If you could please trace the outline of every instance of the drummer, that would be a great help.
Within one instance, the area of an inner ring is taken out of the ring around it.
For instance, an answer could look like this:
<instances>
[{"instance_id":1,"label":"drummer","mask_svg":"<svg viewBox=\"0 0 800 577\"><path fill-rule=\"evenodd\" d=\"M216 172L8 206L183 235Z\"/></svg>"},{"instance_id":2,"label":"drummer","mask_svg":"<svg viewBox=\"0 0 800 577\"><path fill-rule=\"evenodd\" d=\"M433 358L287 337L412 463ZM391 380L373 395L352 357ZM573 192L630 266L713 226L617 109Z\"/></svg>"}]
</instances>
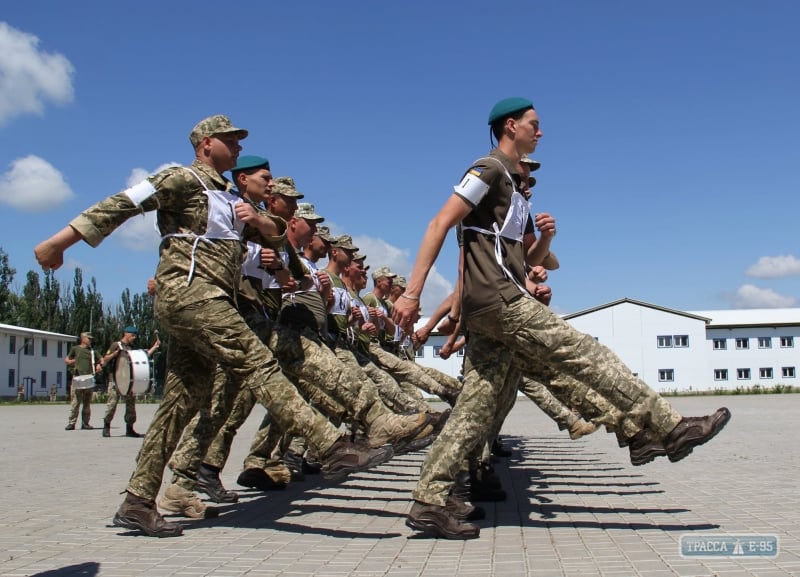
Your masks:
<instances>
[{"instance_id":1,"label":"drummer","mask_svg":"<svg viewBox=\"0 0 800 577\"><path fill-rule=\"evenodd\" d=\"M110 426L115 414L120 395L116 381L116 372L122 351L132 350L138 334L137 328L133 326L126 326L120 340L112 343L105 355L101 358L101 363L109 376L107 394L107 403L102 433L102 437L110 437ZM125 395L125 411L124 420L126 424L126 436L138 438L144 436L135 431L133 427L136 420L136 410L135 406L136 398L135 392L131 392ZM157 336L154 343L146 352L148 359L160 347L160 340ZM127 390L128 384L122 383L123 388Z\"/></svg>"}]
</instances>

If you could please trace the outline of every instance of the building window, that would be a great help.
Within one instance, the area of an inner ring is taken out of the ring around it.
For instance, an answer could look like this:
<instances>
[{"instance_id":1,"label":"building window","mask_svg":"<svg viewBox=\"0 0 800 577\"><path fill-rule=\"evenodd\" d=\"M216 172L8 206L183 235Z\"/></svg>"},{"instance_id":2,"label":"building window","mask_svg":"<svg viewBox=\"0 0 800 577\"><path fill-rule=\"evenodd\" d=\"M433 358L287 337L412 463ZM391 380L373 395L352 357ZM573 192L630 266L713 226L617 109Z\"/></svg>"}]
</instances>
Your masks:
<instances>
[{"instance_id":1,"label":"building window","mask_svg":"<svg viewBox=\"0 0 800 577\"><path fill-rule=\"evenodd\" d=\"M57 346L57 357L59 358L63 358L63 343L62 341L58 341Z\"/></svg>"},{"instance_id":2,"label":"building window","mask_svg":"<svg viewBox=\"0 0 800 577\"><path fill-rule=\"evenodd\" d=\"M759 370L760 378L765 379L772 379L773 377L773 369L770 367L766 368L760 368Z\"/></svg>"},{"instance_id":3,"label":"building window","mask_svg":"<svg viewBox=\"0 0 800 577\"><path fill-rule=\"evenodd\" d=\"M746 380L750 379L750 369L748 368L738 368L737 371L737 379L740 380Z\"/></svg>"},{"instance_id":4,"label":"building window","mask_svg":"<svg viewBox=\"0 0 800 577\"><path fill-rule=\"evenodd\" d=\"M24 341L24 354L27 356L34 356L34 338L26 338Z\"/></svg>"},{"instance_id":5,"label":"building window","mask_svg":"<svg viewBox=\"0 0 800 577\"><path fill-rule=\"evenodd\" d=\"M9 354L12 354L10 355L16 354L16 336L14 335L10 335L9 340Z\"/></svg>"},{"instance_id":6,"label":"building window","mask_svg":"<svg viewBox=\"0 0 800 577\"><path fill-rule=\"evenodd\" d=\"M784 336L780 337L780 346L783 348L792 348L794 345L793 337L791 336Z\"/></svg>"},{"instance_id":7,"label":"building window","mask_svg":"<svg viewBox=\"0 0 800 577\"><path fill-rule=\"evenodd\" d=\"M726 350L727 346L727 340L725 339L713 339L713 349L716 350Z\"/></svg>"},{"instance_id":8,"label":"building window","mask_svg":"<svg viewBox=\"0 0 800 577\"><path fill-rule=\"evenodd\" d=\"M728 379L728 370L726 369L715 369L714 372L714 380L717 381L727 381Z\"/></svg>"},{"instance_id":9,"label":"building window","mask_svg":"<svg viewBox=\"0 0 800 577\"><path fill-rule=\"evenodd\" d=\"M426 347L419 347L415 352L415 358L424 358L424 348Z\"/></svg>"},{"instance_id":10,"label":"building window","mask_svg":"<svg viewBox=\"0 0 800 577\"><path fill-rule=\"evenodd\" d=\"M674 346L684 348L689 346L689 339L688 335L674 335Z\"/></svg>"},{"instance_id":11,"label":"building window","mask_svg":"<svg viewBox=\"0 0 800 577\"><path fill-rule=\"evenodd\" d=\"M758 337L758 345L759 349L771 349L772 347L772 341L771 337Z\"/></svg>"},{"instance_id":12,"label":"building window","mask_svg":"<svg viewBox=\"0 0 800 577\"><path fill-rule=\"evenodd\" d=\"M434 346L433 349L433 356L436 357L440 357L440 353L442 346Z\"/></svg>"},{"instance_id":13,"label":"building window","mask_svg":"<svg viewBox=\"0 0 800 577\"><path fill-rule=\"evenodd\" d=\"M63 383L63 372L61 371L57 371L56 376L56 383L58 388L60 388Z\"/></svg>"},{"instance_id":14,"label":"building window","mask_svg":"<svg viewBox=\"0 0 800 577\"><path fill-rule=\"evenodd\" d=\"M40 378L41 376L40 385L40 389L46 389L47 375L47 371L41 371Z\"/></svg>"},{"instance_id":15,"label":"building window","mask_svg":"<svg viewBox=\"0 0 800 577\"><path fill-rule=\"evenodd\" d=\"M16 376L14 367L9 369L8 378L8 387L13 389L16 385Z\"/></svg>"},{"instance_id":16,"label":"building window","mask_svg":"<svg viewBox=\"0 0 800 577\"><path fill-rule=\"evenodd\" d=\"M41 343L41 354L42 358L47 357L47 352L48 348L47 343L48 343L47 339L43 339Z\"/></svg>"},{"instance_id":17,"label":"building window","mask_svg":"<svg viewBox=\"0 0 800 577\"><path fill-rule=\"evenodd\" d=\"M659 382L674 382L674 369L660 369L658 373L658 378Z\"/></svg>"},{"instance_id":18,"label":"building window","mask_svg":"<svg viewBox=\"0 0 800 577\"><path fill-rule=\"evenodd\" d=\"M657 346L660 348L667 348L672 347L672 335L661 335L657 337Z\"/></svg>"},{"instance_id":19,"label":"building window","mask_svg":"<svg viewBox=\"0 0 800 577\"><path fill-rule=\"evenodd\" d=\"M782 377L785 378L795 378L795 367L791 366L793 367L782 367Z\"/></svg>"},{"instance_id":20,"label":"building window","mask_svg":"<svg viewBox=\"0 0 800 577\"><path fill-rule=\"evenodd\" d=\"M747 338L737 338L736 341L736 349L742 350L745 349L749 349L749 339Z\"/></svg>"}]
</instances>

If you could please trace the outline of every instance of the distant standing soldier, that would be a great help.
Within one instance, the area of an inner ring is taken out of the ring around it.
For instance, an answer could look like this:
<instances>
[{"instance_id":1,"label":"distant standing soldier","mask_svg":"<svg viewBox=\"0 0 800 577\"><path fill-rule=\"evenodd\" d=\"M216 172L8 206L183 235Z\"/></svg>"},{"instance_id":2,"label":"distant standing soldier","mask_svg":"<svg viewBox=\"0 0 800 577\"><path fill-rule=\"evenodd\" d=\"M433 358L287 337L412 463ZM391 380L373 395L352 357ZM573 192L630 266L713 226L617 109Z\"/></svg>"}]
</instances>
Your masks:
<instances>
[{"instance_id":1,"label":"distant standing soldier","mask_svg":"<svg viewBox=\"0 0 800 577\"><path fill-rule=\"evenodd\" d=\"M57 399L57 388L55 384L52 384L50 390L50 401L54 403Z\"/></svg>"},{"instance_id":2,"label":"distant standing soldier","mask_svg":"<svg viewBox=\"0 0 800 577\"><path fill-rule=\"evenodd\" d=\"M116 370L121 352L131 350L138 335L138 329L133 326L126 326L121 340L112 343L105 355L102 357L101 364L105 367L111 364L109 370L111 377L108 381L107 402L102 435L104 437L110 437L110 426L115 414L120 395L116 381ZM136 397L134 393L125 394L125 411L124 420L126 424L126 436L136 438L144 436L135 431L133 427L136 420ZM155 343L146 352L149 359L160 345L160 341L157 337Z\"/></svg>"},{"instance_id":3,"label":"distant standing soldier","mask_svg":"<svg viewBox=\"0 0 800 577\"><path fill-rule=\"evenodd\" d=\"M72 346L64 362L71 368L73 377L72 383L70 413L68 423L64 430L75 430L79 408L82 404L81 417L82 422L81 429L90 430L94 428L89 424L91 413L91 404L93 392L93 375L102 368L99 363L99 356L92 347L92 334L83 331L80 335L80 344ZM92 386L85 388L75 388L79 380L87 380L86 376L91 377Z\"/></svg>"}]
</instances>

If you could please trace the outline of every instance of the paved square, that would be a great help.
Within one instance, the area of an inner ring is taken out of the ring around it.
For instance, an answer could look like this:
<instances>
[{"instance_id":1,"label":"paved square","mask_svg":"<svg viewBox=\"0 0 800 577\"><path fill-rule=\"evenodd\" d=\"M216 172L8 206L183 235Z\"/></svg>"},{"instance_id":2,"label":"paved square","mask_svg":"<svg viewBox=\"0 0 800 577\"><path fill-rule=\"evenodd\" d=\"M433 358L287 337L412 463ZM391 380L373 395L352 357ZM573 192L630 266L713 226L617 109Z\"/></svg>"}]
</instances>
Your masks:
<instances>
[{"instance_id":1,"label":"paved square","mask_svg":"<svg viewBox=\"0 0 800 577\"><path fill-rule=\"evenodd\" d=\"M182 538L152 539L110 525L142 440L124 437L124 424L118 414L110 439L101 438L101 430L65 432L68 405L0 406L1 455L0 532L0 575L193 577L342 576L594 576L800 576L800 451L796 429L800 407L800 394L679 398L670 401L686 415L701 415L726 404L734 414L730 424L715 440L676 465L663 458L641 468L629 465L627 450L617 448L615 438L602 432L572 442L528 400L519 400L503 430L504 441L515 453L495 466L510 496L506 502L488 505L480 540L457 542L416 537L403 523L423 454L399 456L378 469L333 484L314 476L281 492L264 493L242 490L239 503L224 506L219 519L187 522ZM769 558L683 558L679 551L680 536L688 533L773 534L779 537L780 555ZM242 459L264 411L258 407L241 431L222 479L233 490ZM145 430L156 405L139 405L139 430ZM93 425L101 424L102 405L93 405Z\"/></svg>"}]
</instances>

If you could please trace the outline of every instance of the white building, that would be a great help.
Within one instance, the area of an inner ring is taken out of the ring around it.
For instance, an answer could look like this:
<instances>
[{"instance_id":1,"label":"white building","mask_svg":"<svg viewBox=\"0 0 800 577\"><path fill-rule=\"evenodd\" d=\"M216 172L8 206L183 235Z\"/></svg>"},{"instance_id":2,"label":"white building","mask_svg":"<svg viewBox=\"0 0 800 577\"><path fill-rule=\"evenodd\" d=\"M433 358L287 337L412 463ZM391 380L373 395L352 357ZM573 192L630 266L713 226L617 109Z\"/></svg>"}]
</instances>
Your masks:
<instances>
[{"instance_id":1,"label":"white building","mask_svg":"<svg viewBox=\"0 0 800 577\"><path fill-rule=\"evenodd\" d=\"M77 343L77 337L70 335L0 324L0 397L16 399L18 388L21 384L26 399L34 397L49 398L51 385L56 385L57 397L66 397L67 367L64 360L71 346Z\"/></svg>"},{"instance_id":2,"label":"white building","mask_svg":"<svg viewBox=\"0 0 800 577\"><path fill-rule=\"evenodd\" d=\"M800 308L691 311L680 311L624 297L620 300L562 317L577 329L590 335L612 350L639 376L657 391L705 391L743 387L773 387L780 385L798 386L797 368L800 363L797 346L800 339ZM444 336L433 333L417 359L420 364L434 367L454 376L459 374L463 357L454 355L448 361L438 358L437 351L446 340Z\"/></svg>"}]
</instances>

